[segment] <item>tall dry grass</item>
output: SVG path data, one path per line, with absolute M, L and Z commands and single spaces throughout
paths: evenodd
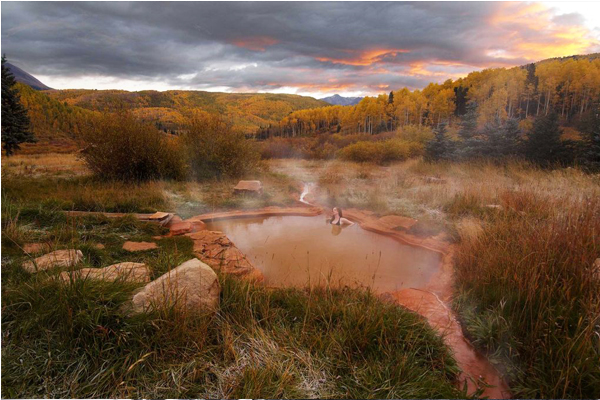
M 474 343 L 489 353 L 505 372 L 517 397 L 554 398 L 596 398 L 600 396 L 600 271 L 594 270 L 593 263 L 600 255 L 600 198 L 584 194 L 552 193 L 541 194 L 532 189 L 505 190 L 498 195 L 504 210 L 484 217 L 484 228 L 479 234 L 464 238 L 458 245 L 455 268 L 456 290 L 456 306 Z
M 415 159 L 385 167 L 371 166 L 365 173 L 361 164 L 333 162 L 317 166 L 307 163 L 297 163 L 291 168 L 275 163 L 273 168 L 293 174 L 300 170 L 304 175 L 311 174 L 319 186 L 315 195 L 319 202 L 366 208 L 382 214 L 394 213 L 443 224 L 457 243 L 455 306 L 467 331 L 476 346 L 485 351 L 505 372 L 517 397 L 596 398 L 600 397 L 600 271 L 593 269 L 594 260 L 600 256 L 600 174 L 592 175 L 576 168 L 543 170 L 522 162 L 511 162 L 504 165 L 482 162 L 430 164 Z M 370 179 L 359 179 L 368 172 Z

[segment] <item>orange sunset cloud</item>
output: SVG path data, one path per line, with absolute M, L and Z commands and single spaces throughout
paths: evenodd
M 248 37 L 236 39 L 232 41 L 233 45 L 255 51 L 260 51 L 265 52 L 266 48 L 279 43 L 279 40 L 271 37 L 265 36 L 257 36 L 253 37 Z

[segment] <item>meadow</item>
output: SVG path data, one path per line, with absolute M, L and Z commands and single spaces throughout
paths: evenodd
M 430 236 L 445 232 L 453 239 L 455 252 L 453 303 L 467 338 L 503 372 L 515 397 L 598 397 L 600 385 L 600 273 L 593 263 L 600 254 L 600 177 L 574 168 L 543 170 L 524 162 L 427 163 L 418 159 L 382 166 L 337 160 L 319 161 L 289 159 L 263 161 L 254 176 L 262 180 L 266 190 L 260 197 L 232 196 L 233 180 L 183 181 L 150 181 L 134 185 L 94 179 L 75 155 L 3 157 L 2 198 L 3 395 L 50 395 L 68 397 L 191 396 L 256 397 L 465 397 L 455 386 L 457 367 L 448 348 L 420 317 L 364 291 L 269 289 L 221 276 L 222 300 L 220 312 L 204 321 L 182 315 L 154 315 L 131 319 L 121 314 L 120 306 L 136 288 L 121 284 L 86 284 L 61 285 L 44 274 L 30 275 L 19 267 L 26 257 L 21 248 L 27 242 L 45 242 L 56 248 L 75 246 L 84 250 L 86 266 L 100 266 L 123 260 L 148 262 L 156 276 L 192 256 L 186 238 L 162 239 L 158 249 L 134 258 L 119 248 L 125 239 L 144 240 L 160 233 L 158 227 L 127 218 L 67 220 L 61 210 L 84 210 L 133 212 L 170 211 L 189 216 L 211 211 L 295 204 L 305 182 L 314 182 L 309 201 L 328 206 L 350 207 L 373 211 L 380 215 L 396 214 L 418 219 L 412 233 Z M 104 243 L 105 249 L 96 249 L 95 243 Z

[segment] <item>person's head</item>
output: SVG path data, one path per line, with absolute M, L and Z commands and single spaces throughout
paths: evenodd
M 342 209 L 339 207 L 333 207 L 333 216 L 336 217 L 342 218 L 343 216 Z

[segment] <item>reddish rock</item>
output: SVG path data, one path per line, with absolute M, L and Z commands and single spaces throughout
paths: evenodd
M 193 224 L 190 222 L 180 221 L 182 222 L 178 222 L 171 224 L 169 227 L 171 237 L 172 236 L 182 235 L 193 231 Z
M 261 182 L 257 180 L 251 181 L 245 181 L 243 180 L 238 182 L 238 183 L 234 188 L 234 193 L 254 193 L 258 194 L 262 193 L 263 189 L 262 184 Z
M 34 261 L 27 261 L 22 264 L 22 267 L 28 272 L 32 273 L 56 267 L 70 267 L 77 264 L 83 260 L 83 253 L 79 250 L 70 249 L 72 250 L 58 250 L 36 258 Z
M 105 245 L 100 243 L 96 243 L 98 244 L 94 244 L 94 247 L 97 249 L 101 249 L 99 250 L 105 249 Z
M 186 235 L 193 240 L 194 244 L 193 251 L 201 260 L 217 270 L 218 268 L 221 272 L 241 277 L 248 279 L 260 281 L 264 279 L 262 273 L 252 265 L 245 255 L 229 240 L 225 234 L 221 232 L 204 230 Z
M 206 224 L 202 221 L 199 220 L 195 221 L 186 221 L 189 222 L 193 225 L 193 232 L 197 232 L 202 230 L 206 230 Z
M 62 281 L 67 282 L 71 281 L 73 279 L 83 279 L 98 280 L 112 282 L 120 280 L 126 282 L 142 283 L 150 281 L 151 272 L 148 266 L 142 263 L 127 262 L 123 262 L 103 268 L 85 268 L 70 272 L 62 272 L 59 277 Z
M 163 220 L 167 218 L 171 215 L 170 213 L 162 212 L 157 212 L 147 217 L 148 220 L 155 221 L 159 221 Z
M 45 252 L 50 250 L 50 245 L 47 243 L 27 243 L 23 245 L 23 250 L 25 253 L 34 254 Z
M 157 249 L 158 247 L 156 243 L 152 242 L 136 242 L 128 241 L 123 244 L 123 249 L 131 252 L 144 251 L 148 250 Z

